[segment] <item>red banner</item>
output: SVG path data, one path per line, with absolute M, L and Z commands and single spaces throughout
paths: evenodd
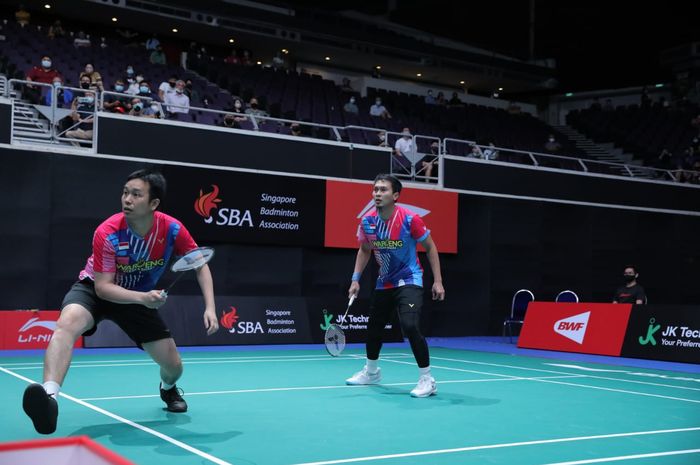
M 531 302 L 528 307 L 523 327 L 518 342 L 518 347 L 615 356 L 620 355 L 632 306 L 631 304 L 574 303 Z
M 325 247 L 358 248 L 356 232 L 361 218 L 375 207 L 372 198 L 372 184 L 335 181 L 328 180 L 326 187 Z M 408 188 L 403 188 L 397 203 L 421 216 L 428 228 L 439 252 L 457 253 L 458 193 Z
M 37 311 L 11 311 L 0 311 L 0 349 L 4 350 L 13 349 L 46 349 L 56 326 L 56 322 L 60 316 L 60 311 L 51 311 L 47 310 Z M 82 347 L 82 337 L 76 341 L 75 347 Z

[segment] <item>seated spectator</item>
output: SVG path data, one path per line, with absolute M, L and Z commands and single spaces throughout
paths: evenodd
M 62 26 L 61 21 L 57 19 L 53 24 L 49 27 L 48 34 L 49 39 L 53 39 L 57 37 L 62 38 L 60 37 L 65 37 L 66 33 Z
M 359 109 L 356 103 L 355 102 L 356 100 L 354 96 L 351 96 L 348 102 L 344 105 L 343 110 L 348 113 L 351 113 L 357 115 L 359 114 Z
M 432 90 L 428 90 L 427 94 L 424 99 L 424 103 L 427 105 L 435 105 L 438 103 L 433 95 L 433 91 Z
M 44 99 L 44 104 L 50 106 L 52 105 L 53 94 L 56 90 L 57 101 L 56 103 L 58 107 L 62 108 L 66 107 L 70 107 L 73 101 L 73 92 L 69 89 L 58 89 L 58 87 L 62 85 L 62 80 L 60 76 L 56 76 L 53 81 L 53 88 L 49 89 Z
M 246 66 L 254 64 L 253 63 L 252 58 L 249 50 L 245 49 L 247 50 L 243 50 L 242 55 L 240 61 L 241 64 Z
M 589 108 L 594 111 L 601 111 L 602 109 L 602 107 L 598 98 L 594 98 Z
M 141 82 L 145 81 L 144 80 L 144 76 L 140 73 L 130 78 L 127 78 L 127 82 L 129 83 L 129 87 L 128 87 L 126 92 L 133 95 L 137 95 L 140 91 Z
M 609 98 L 605 100 L 605 103 L 603 107 L 603 111 L 614 111 L 614 109 L 615 109 L 611 99 Z
M 23 4 L 20 4 L 17 11 L 15 13 L 15 18 L 18 24 L 22 27 L 24 27 L 29 24 L 31 15 L 25 8 Z
M 236 49 L 231 49 L 229 55 L 224 58 L 224 63 L 229 64 L 236 65 L 240 64 L 240 61 L 236 53 Z
M 471 144 L 470 153 L 466 156 L 469 158 L 480 158 L 478 159 L 484 158 L 484 155 L 480 147 L 476 144 Z
M 89 63 L 87 63 L 84 68 L 84 69 L 80 74 L 79 79 L 81 79 L 86 75 L 90 80 L 91 85 L 97 86 L 101 91 L 104 90 L 103 85 L 102 78 L 99 72 L 95 71 L 93 65 Z
M 175 92 L 167 94 L 165 99 L 166 109 L 169 118 L 176 119 L 183 114 L 188 114 L 189 112 L 190 101 L 188 96 L 184 93 L 185 87 L 185 82 L 182 80 L 177 80 L 175 88 Z
M 414 152 L 414 144 L 412 136 L 408 127 L 404 127 L 401 133 L 402 137 L 398 138 L 395 144 L 394 151 L 392 158 L 392 171 L 399 172 L 410 173 L 412 164 L 408 156 Z
M 160 101 L 165 102 L 166 95 L 175 93 L 176 84 L 178 79 L 174 74 L 169 77 L 167 81 L 162 82 L 159 86 L 158 91 L 158 97 Z
M 248 107 L 245 111 L 246 114 L 256 117 L 267 117 L 268 113 L 263 110 L 259 108 L 259 104 L 256 97 L 252 97 L 249 101 Z
M 436 141 L 432 141 L 430 148 L 430 153 L 425 155 L 418 163 L 418 175 L 422 175 L 426 177 L 425 182 L 430 182 L 430 177 L 437 176 L 437 172 L 439 163 L 439 143 Z
M 25 80 L 48 84 L 53 84 L 53 80 L 57 77 L 61 78 L 61 73 L 56 69 L 52 67 L 52 61 L 49 55 L 42 56 L 40 66 L 35 66 L 25 75 Z M 27 85 L 24 91 L 26 98 L 33 103 L 39 103 L 42 91 L 40 87 Z
M 78 97 L 74 99 L 72 108 L 73 110 L 70 116 L 74 124 L 73 129 L 66 132 L 65 136 L 69 138 L 87 140 L 92 140 L 93 136 L 93 123 L 95 107 L 95 93 L 92 91 L 86 91 L 83 97 Z M 71 142 L 74 146 L 80 146 L 79 141 Z
M 354 92 L 354 90 L 352 86 L 349 78 L 345 77 L 343 78 L 342 79 L 342 84 L 340 88 L 341 92 Z
M 79 31 L 73 42 L 74 47 L 77 48 L 84 48 L 91 47 L 91 42 L 89 38 L 83 31 Z
M 220 126 L 232 128 L 241 129 L 240 122 L 248 120 L 247 119 L 243 111 L 244 106 L 242 100 L 238 98 L 234 99 L 233 107 L 226 110 L 228 112 L 225 116 Z
M 489 160 L 496 160 L 498 157 L 498 151 L 495 147 L 494 143 L 493 142 L 489 142 L 488 146 L 482 151 L 484 159 Z
M 382 130 L 377 135 L 377 141 L 375 145 L 379 146 L 380 147 L 388 147 L 388 144 L 386 135 L 386 131 Z
M 107 111 L 124 114 L 128 113 L 131 109 L 131 98 L 125 95 L 111 95 L 107 94 L 104 99 L 104 107 Z M 125 94 L 125 82 L 121 79 L 116 79 L 113 89 L 116 93 Z
M 191 79 L 187 79 L 185 82 L 185 94 L 189 97 L 191 106 L 200 106 L 202 102 L 198 91 L 194 88 L 193 83 Z
M 82 89 L 89 90 L 92 85 L 92 83 L 90 77 L 86 75 L 84 75 L 79 78 L 78 88 L 79 87 Z
M 443 92 L 438 92 L 436 100 L 436 104 L 438 105 L 445 106 L 447 105 L 447 100 L 446 100 Z
M 159 113 L 157 109 L 157 103 L 149 105 L 145 104 L 140 98 L 133 98 L 131 101 L 131 109 L 128 114 L 132 116 L 150 118 L 159 118 Z M 153 108 L 154 104 L 156 108 Z
M 100 42 L 99 47 L 102 49 L 104 49 L 108 47 L 106 40 L 107 39 L 103 36 L 101 37 L 100 38 Z
M 296 136 L 303 136 L 301 126 L 300 124 L 295 122 L 290 125 L 290 131 L 291 135 Z
M 371 116 L 380 117 L 384 119 L 390 119 L 391 115 L 390 114 L 384 105 L 383 106 L 381 98 L 377 97 L 374 104 L 370 107 L 369 113 Z
M 273 69 L 277 70 L 286 68 L 285 67 L 285 62 L 283 58 L 282 57 L 280 52 L 276 52 L 272 60 L 272 65 Z
M 163 50 L 162 46 L 158 45 L 156 49 L 151 53 L 149 60 L 151 64 L 162 65 L 166 65 L 167 61 L 166 56 Z
M 460 107 L 464 106 L 460 99 L 459 100 L 458 94 L 457 92 L 453 92 L 448 104 L 449 107 Z
M 145 43 L 146 50 L 149 52 L 152 52 L 156 50 L 160 46 L 160 42 L 156 34 L 153 34 Z
M 150 87 L 150 83 L 144 79 L 139 82 L 138 93 L 134 95 L 139 97 L 147 103 L 153 100 L 157 100 L 157 95 L 152 93 Z
M 558 153 L 561 149 L 562 148 L 561 144 L 557 141 L 556 140 L 554 135 L 550 134 L 547 141 L 544 145 L 545 152 L 546 151 L 550 153 Z

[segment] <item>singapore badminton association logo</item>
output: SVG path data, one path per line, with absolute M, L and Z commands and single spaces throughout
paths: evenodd
M 211 214 L 211 210 L 218 208 L 218 203 L 222 202 L 222 199 L 218 198 L 219 193 L 219 189 L 218 185 L 212 184 L 213 191 L 205 194 L 201 188 L 199 196 L 195 201 L 194 208 L 196 213 L 203 217 L 206 223 L 210 223 L 214 220 Z
M 237 309 L 232 306 L 230 307 L 231 311 L 229 312 L 224 312 L 224 313 L 220 320 L 220 325 L 229 330 L 229 332 L 234 332 L 234 327 L 236 323 L 240 317 L 237 313 Z

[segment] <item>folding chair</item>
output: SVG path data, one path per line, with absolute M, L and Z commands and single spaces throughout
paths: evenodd
M 523 324 L 528 304 L 535 299 L 534 294 L 530 291 L 526 289 L 519 289 L 513 296 L 510 316 L 503 323 L 503 336 L 505 337 L 506 328 L 508 328 L 509 340 L 512 344 L 512 324 Z
M 579 303 L 579 299 L 577 295 L 574 291 L 568 290 L 561 291 L 556 297 L 555 302 Z

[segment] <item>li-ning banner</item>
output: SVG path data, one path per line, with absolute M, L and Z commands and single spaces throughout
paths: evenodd
M 36 311 L 8 311 L 0 311 L 0 349 L 4 350 L 9 349 L 46 349 L 53 335 L 60 312 L 48 310 Z M 75 342 L 75 347 L 82 347 L 82 337 Z
M 326 194 L 325 247 L 358 248 L 356 232 L 361 218 L 374 209 L 374 203 L 372 197 L 372 184 L 335 181 L 327 181 Z M 399 197 L 398 204 L 418 214 L 430 230 L 439 252 L 457 253 L 458 194 L 450 192 L 436 191 L 420 189 L 403 188 Z
M 323 246 L 323 217 L 325 206 L 325 186 L 322 180 L 176 167 L 168 167 L 166 171 L 168 182 L 168 192 L 165 211 L 182 221 L 198 242 L 239 242 L 259 244 Z

